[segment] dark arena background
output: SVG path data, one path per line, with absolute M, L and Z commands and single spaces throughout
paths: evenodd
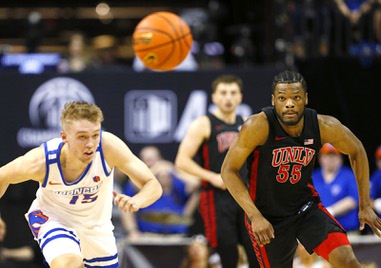
M 105 113 L 104 129 L 112 132 L 124 140 L 136 155 L 146 145 L 157 145 L 166 160 L 174 161 L 179 144 L 192 120 L 213 108 L 210 98 L 211 81 L 220 74 L 232 73 L 242 77 L 244 100 L 238 111 L 241 115 L 248 116 L 271 104 L 271 87 L 273 75 L 287 69 L 298 71 L 303 75 L 308 85 L 309 107 L 317 110 L 321 114 L 334 115 L 361 140 L 367 152 L 371 174 L 376 170 L 374 154 L 381 141 L 381 31 L 373 21 L 374 14 L 381 9 L 376 6 L 361 17 L 355 28 L 342 14 L 333 1 L 301 0 L 282 0 L 278 1 L 252 0 L 233 1 L 227 0 L 173 1 L 0 1 L 0 112 L 2 124 L 0 128 L 0 166 L 50 138 L 59 135 L 60 129 L 59 115 L 65 102 L 72 99 L 81 99 L 98 104 Z M 131 37 L 135 26 L 143 17 L 153 12 L 164 10 L 174 12 L 182 17 L 190 26 L 194 40 L 192 52 L 182 66 L 170 72 L 154 72 L 146 69 L 135 59 L 132 48 Z M 123 258 L 123 267 L 134 267 L 132 257 L 123 255 L 132 247 L 141 252 L 150 261 L 155 258 L 158 263 L 155 267 L 176 267 L 185 253 L 184 247 L 191 241 L 187 237 L 177 240 L 131 243 L 119 253 Z M 96 57 L 90 68 L 78 70 L 71 70 L 67 60 L 69 56 L 69 40 L 73 33 L 83 33 L 87 51 Z M 352 238 L 355 252 L 360 261 L 381 266 L 380 241 L 368 234 Z M 166 252 L 171 252 L 173 258 L 159 258 Z M 8 208 L 0 199 L 1 214 Z

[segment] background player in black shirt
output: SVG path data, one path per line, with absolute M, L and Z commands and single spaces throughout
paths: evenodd
M 248 218 L 249 232 L 261 267 L 292 267 L 292 260 L 299 240 L 310 253 L 314 252 L 326 259 L 335 267 L 360 267 L 344 230 L 322 205 L 318 194 L 315 190 L 312 182 L 311 173 L 317 155 L 323 143 L 330 143 L 341 152 L 349 156 L 350 162 L 356 177 L 359 193 L 359 210 L 360 229 L 364 228 L 365 222 L 380 237 L 381 221 L 372 209 L 369 194 L 369 172 L 367 156 L 363 145 L 353 133 L 335 118 L 331 116 L 317 114 L 314 110 L 306 108 L 308 101 L 306 82 L 300 73 L 285 71 L 273 78 L 272 107 L 264 108 L 262 112 L 251 116 L 244 124 L 237 139 L 232 143 L 222 166 L 222 177 L 227 188 L 246 213 Z M 249 184 L 249 191 L 240 179 L 239 171 L 247 159 Z
M 242 100 L 242 83 L 241 79 L 233 75 L 222 75 L 215 79 L 212 85 L 212 101 L 217 107 L 213 112 L 195 119 L 192 123 L 185 137 L 180 145 L 176 159 L 176 166 L 186 172 L 202 179 L 202 187 L 200 197 L 200 213 L 203 219 L 205 232 L 209 245 L 219 253 L 222 266 L 236 268 L 238 260 L 238 251 L 237 247 L 239 243 L 244 246 L 251 267 L 259 267 L 244 222 L 244 212 L 226 189 L 220 174 L 221 166 L 228 149 L 232 141 L 238 134 L 239 129 L 243 123 L 243 117 L 236 115 L 236 109 Z M 200 163 L 197 163 L 194 159 L 198 152 Z

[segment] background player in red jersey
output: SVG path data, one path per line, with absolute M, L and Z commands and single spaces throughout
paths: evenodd
M 341 152 L 349 156 L 352 168 L 355 174 L 359 192 L 359 209 L 360 230 L 367 224 L 380 237 L 381 221 L 372 209 L 369 194 L 369 178 L 368 161 L 364 147 L 355 135 L 335 118 L 331 116 L 317 114 L 314 110 L 305 107 L 308 102 L 307 86 L 303 77 L 297 72 L 284 71 L 273 78 L 272 107 L 264 108 L 260 113 L 252 115 L 244 124 L 236 140 L 232 143 L 222 166 L 222 177 L 228 190 L 247 214 L 249 231 L 261 267 L 292 267 L 292 260 L 299 240 L 310 253 L 314 252 L 326 259 L 335 267 L 360 267 L 343 228 L 322 205 L 318 194 L 313 187 L 311 175 L 316 156 L 323 143 L 330 143 Z M 250 185 L 248 190 L 240 178 L 239 170 L 248 159 Z
M 238 134 L 239 129 L 243 123 L 243 117 L 236 115 L 236 109 L 242 100 L 242 83 L 241 79 L 233 75 L 222 75 L 214 80 L 212 87 L 212 101 L 217 107 L 213 112 L 200 117 L 193 121 L 185 137 L 180 145 L 176 159 L 176 166 L 186 172 L 202 179 L 202 188 L 200 198 L 200 212 L 204 222 L 205 232 L 209 245 L 220 254 L 221 263 L 224 268 L 229 267 L 237 268 L 238 256 L 237 244 L 242 244 L 245 248 L 246 253 L 251 267 L 257 267 L 257 263 L 250 240 L 248 237 L 244 222 L 244 213 L 243 211 L 228 192 L 221 178 L 220 171 L 223 160 L 232 141 Z M 199 153 L 200 165 L 193 159 Z

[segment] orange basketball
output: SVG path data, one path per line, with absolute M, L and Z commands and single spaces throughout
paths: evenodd
M 189 52 L 193 41 L 193 38 L 189 27 L 185 21 L 175 14 L 170 12 L 160 11 L 151 14 L 143 18 L 136 27 L 132 36 L 133 48 L 136 56 L 141 59 L 144 65 L 148 68 L 154 70 L 168 71 L 171 70 L 177 66 L 185 59 Z

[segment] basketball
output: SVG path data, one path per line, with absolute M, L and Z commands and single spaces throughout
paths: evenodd
M 141 60 L 146 67 L 153 70 L 170 71 L 181 63 L 186 57 L 190 51 L 193 39 L 190 29 L 186 22 L 176 14 L 164 11 L 160 11 L 151 14 L 143 18 L 137 25 L 132 36 L 132 46 L 136 56 Z

